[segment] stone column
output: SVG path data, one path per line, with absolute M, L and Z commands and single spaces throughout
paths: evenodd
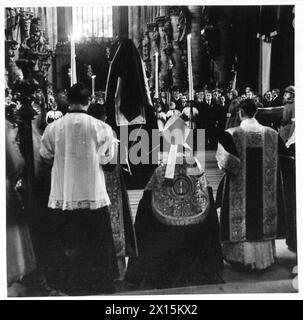
M 220 49 L 221 47 L 220 53 L 216 61 L 220 71 L 220 75 L 219 82 L 224 83 L 226 86 L 230 80 L 232 65 L 234 61 L 235 52 L 233 40 L 233 32 L 231 16 L 231 11 L 232 9 L 228 7 L 220 7 L 219 17 L 218 21 L 217 26 L 221 34 L 221 40 Z
M 70 66 L 70 45 L 68 37 L 72 34 L 72 23 L 71 25 L 72 18 L 72 7 L 57 7 L 57 14 L 58 36 L 58 42 L 56 46 L 56 84 L 57 90 L 60 89 L 67 88 L 69 83 L 68 78 L 68 69 Z
M 149 36 L 151 40 L 150 56 L 151 64 L 151 70 L 150 85 L 153 89 L 155 85 L 155 52 L 159 52 L 159 49 L 160 35 L 158 31 L 158 25 L 155 23 L 149 23 L 148 26 Z
M 180 89 L 185 85 L 185 81 L 184 76 L 186 73 L 185 67 L 181 57 L 182 51 L 179 44 L 178 40 L 179 36 L 179 26 L 178 28 L 179 20 L 180 8 L 176 6 L 169 8 L 169 13 L 171 21 L 173 35 L 173 39 L 172 43 L 173 47 L 172 58 L 173 65 L 172 70 L 172 79 L 173 83 L 172 84 Z
M 116 26 L 118 38 L 119 37 L 124 39 L 129 37 L 129 7 L 125 6 L 119 6 L 117 9 L 117 21 L 114 23 L 117 23 L 117 28 Z M 116 35 L 116 34 L 114 34 L 114 38 Z
M 129 39 L 133 39 L 133 6 L 129 6 L 128 9 L 128 27 L 129 25 L 128 32 L 128 37 Z
M 57 7 L 57 15 L 58 35 L 58 41 L 61 42 L 68 41 L 68 37 L 71 35 L 72 31 L 72 22 L 71 24 L 72 18 L 72 7 Z
M 152 70 L 151 55 L 150 56 L 151 46 L 151 42 L 150 33 L 148 28 L 147 26 L 144 32 L 144 36 L 142 42 L 142 57 L 147 73 L 149 79 L 150 79 Z
M 139 49 L 140 41 L 140 21 L 139 8 L 138 6 L 134 6 L 132 9 L 133 11 L 132 20 L 133 38 L 134 43 L 137 49 L 138 47 Z
M 202 65 L 203 61 L 202 60 L 202 46 L 201 31 L 203 26 L 202 13 L 202 6 L 188 6 L 188 9 L 191 16 L 191 42 L 192 56 L 193 78 L 193 82 L 194 88 L 201 86 L 202 76 L 201 77 Z
M 157 17 L 156 18 L 156 22 L 158 26 L 160 38 L 159 53 L 160 66 L 159 83 L 159 89 L 163 89 L 167 87 L 168 81 L 167 82 L 168 70 L 168 60 L 164 50 L 165 46 L 165 35 L 164 30 L 165 20 L 165 16 L 159 16 Z

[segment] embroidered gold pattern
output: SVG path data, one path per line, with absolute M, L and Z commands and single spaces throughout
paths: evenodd
M 240 159 L 233 155 L 228 153 L 220 143 L 218 143 L 217 154 L 216 152 L 216 157 L 218 164 L 221 168 L 223 168 L 230 173 L 234 174 L 238 174 L 240 166 Z
M 239 172 L 236 176 L 232 175 L 230 177 L 229 205 L 230 219 L 230 241 L 235 242 L 246 241 L 246 223 L 245 219 L 246 215 L 246 147 L 259 147 L 263 149 L 263 240 L 267 240 L 274 239 L 276 235 L 277 223 L 277 160 L 277 141 L 278 135 L 272 130 L 265 127 L 260 127 L 260 131 L 246 133 L 242 128 L 239 127 L 231 132 L 238 152 L 242 161 L 242 166 Z
M 107 192 L 110 199 L 111 203 L 108 207 L 110 214 L 111 220 L 111 224 L 113 235 L 114 243 L 117 257 L 125 257 L 125 234 L 124 229 L 123 210 L 122 193 L 121 189 L 120 170 L 118 166 L 116 166 L 115 170 L 111 172 L 106 171 L 104 172 L 106 184 Z M 128 201 L 128 199 L 125 200 Z
M 188 164 L 176 164 L 174 180 L 169 186 L 165 180 L 165 176 L 166 164 L 157 168 L 153 175 L 153 177 L 149 184 L 150 189 L 152 185 L 152 204 L 153 212 L 157 219 L 166 225 L 179 226 L 191 225 L 200 223 L 204 220 L 208 213 L 210 204 L 205 175 L 199 177 L 195 176 L 190 176 L 186 175 Z
M 277 223 L 277 169 L 278 155 L 277 157 L 278 149 L 278 135 L 272 130 L 268 128 L 265 128 L 264 136 L 263 157 L 263 234 L 265 240 L 273 239 L 276 237 Z
M 54 209 L 69 210 L 74 211 L 72 210 L 83 209 L 95 210 L 108 205 L 109 203 L 107 199 L 103 199 L 96 201 L 83 200 L 81 201 L 67 201 L 50 199 L 49 198 L 48 207 Z
M 229 221 L 230 229 L 230 241 L 235 242 L 242 241 L 246 240 L 246 178 L 246 136 L 242 128 L 238 127 L 237 130 L 232 131 L 233 138 L 239 155 L 241 160 L 241 164 L 240 169 L 237 175 L 230 175 L 229 202 L 229 207 L 230 217 Z

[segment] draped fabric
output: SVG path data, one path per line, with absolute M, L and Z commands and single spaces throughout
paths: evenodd
M 271 64 L 271 57 L 272 41 L 273 37 L 277 35 L 278 31 L 279 6 L 260 6 L 259 22 L 259 26 L 257 36 L 260 40 L 260 60 L 259 64 L 260 72 L 260 92 L 264 93 L 271 88 L 270 84 Z
M 270 86 L 270 82 L 271 62 L 271 55 L 272 43 L 270 42 L 265 42 L 261 40 L 260 43 L 261 48 L 262 52 L 261 61 L 262 59 L 262 94 L 263 94 L 271 88 Z
M 106 89 L 106 102 L 111 108 L 115 108 L 116 125 L 121 125 L 121 117 L 126 118 L 126 123 L 139 119 L 136 123 L 139 124 L 146 124 L 145 107 L 152 107 L 152 104 L 145 71 L 141 57 L 132 40 L 126 38 L 121 44 L 117 51 L 113 60 L 109 71 Z M 117 94 L 120 105 L 116 106 L 116 96 Z

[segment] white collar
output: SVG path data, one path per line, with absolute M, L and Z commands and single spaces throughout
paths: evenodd
M 258 127 L 262 125 L 254 118 L 247 118 L 249 119 L 242 120 L 242 123 L 241 121 L 240 127 L 244 129 L 247 128 L 254 127 Z

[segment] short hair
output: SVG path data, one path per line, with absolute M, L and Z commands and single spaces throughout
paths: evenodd
M 68 91 L 68 95 L 67 93 L 69 103 L 79 104 L 86 105 L 89 103 L 89 99 L 90 93 L 86 86 L 82 83 L 76 83 L 78 84 L 74 84 Z
M 256 113 L 257 113 L 257 109 L 258 109 L 256 104 L 254 100 L 252 99 L 246 99 L 242 101 L 241 100 L 239 107 L 239 109 L 241 109 L 247 117 L 252 118 L 253 118 Z
M 92 116 L 100 120 L 104 119 L 105 116 L 106 118 L 106 106 L 105 104 L 95 103 L 91 103 L 88 108 L 87 113 Z
M 237 98 L 238 96 L 238 91 L 236 89 L 232 89 L 228 92 L 232 94 L 233 98 Z
M 272 88 L 272 92 L 276 92 L 279 96 L 280 93 L 280 90 L 278 88 L 274 88 L 273 90 Z

